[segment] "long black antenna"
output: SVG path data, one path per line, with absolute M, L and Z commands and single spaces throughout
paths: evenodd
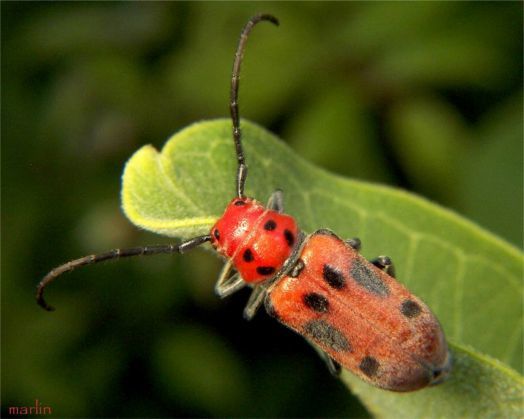
M 244 198 L 244 187 L 247 176 L 247 169 L 241 141 L 241 133 L 239 121 L 238 95 L 239 87 L 239 79 L 242 60 L 248 36 L 254 26 L 261 21 L 268 21 L 278 26 L 279 22 L 277 18 L 269 14 L 258 14 L 249 19 L 241 33 L 234 60 L 233 66 L 231 86 L 230 105 L 230 111 L 233 124 L 233 137 L 235 145 L 238 163 L 237 176 L 237 193 L 239 198 Z
M 52 306 L 48 305 L 44 298 L 44 288 L 58 277 L 63 274 L 71 271 L 79 267 L 106 261 L 129 257 L 140 256 L 145 256 L 161 254 L 183 253 L 211 240 L 210 234 L 193 238 L 178 245 L 163 245 L 151 246 L 123 249 L 116 249 L 103 253 L 90 255 L 74 260 L 70 261 L 51 270 L 41 281 L 37 287 L 36 298 L 37 303 L 43 308 L 48 311 L 52 311 L 55 309 Z

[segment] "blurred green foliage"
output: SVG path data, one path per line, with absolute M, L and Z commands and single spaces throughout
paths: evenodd
M 411 3 L 269 3 L 60 3 L 2 2 L 2 219 L 4 238 L 2 249 L 2 412 L 10 405 L 31 406 L 35 399 L 53 407 L 55 416 L 364 416 L 366 410 L 336 381 L 330 379 L 321 361 L 302 340 L 262 314 L 249 324 L 240 317 L 246 293 L 219 302 L 211 291 L 220 263 L 211 255 L 197 252 L 183 257 L 158 257 L 92 267 L 65 277 L 49 291 L 59 311 L 47 315 L 34 304 L 32 295 L 38 279 L 52 267 L 74 257 L 109 248 L 166 242 L 164 238 L 136 230 L 119 211 L 120 176 L 126 159 L 143 144 L 161 145 L 172 133 L 197 120 L 226 116 L 231 64 L 238 34 L 249 15 L 265 10 L 281 18 L 281 28 L 258 28 L 249 42 L 243 72 L 240 100 L 241 115 L 275 131 L 305 158 L 342 175 L 401 186 L 440 202 L 521 247 L 523 230 L 522 93 L 522 4 L 518 2 L 491 3 L 437 2 Z

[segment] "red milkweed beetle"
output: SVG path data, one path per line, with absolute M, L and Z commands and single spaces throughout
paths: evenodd
M 247 171 L 242 145 L 238 105 L 239 75 L 245 46 L 249 33 L 258 22 L 265 21 L 278 25 L 278 20 L 270 14 L 260 14 L 251 18 L 242 30 L 233 65 L 230 107 L 233 129 L 233 137 L 238 163 L 236 179 L 237 196 L 228 204 L 223 215 L 212 228 L 209 234 L 193 238 L 178 245 L 166 245 L 114 250 L 70 261 L 50 271 L 38 285 L 36 297 L 38 304 L 48 311 L 54 309 L 45 302 L 43 295 L 44 288 L 61 274 L 81 266 L 120 258 L 144 255 L 182 253 L 208 242 L 227 260 L 214 289 L 219 297 L 225 297 L 248 285 L 253 289 L 244 311 L 245 319 L 251 319 L 262 304 L 271 316 L 305 337 L 320 353 L 332 373 L 337 374 L 342 366 L 366 381 L 380 388 L 396 391 L 411 391 L 442 382 L 451 370 L 451 361 L 443 331 L 438 321 L 426 305 L 395 280 L 393 264 L 389 257 L 382 256 L 368 262 L 359 253 L 360 239 L 343 240 L 329 230 L 321 228 L 308 236 L 300 231 L 294 219 L 283 213 L 283 192 L 278 190 L 274 192 L 265 206 L 244 194 Z

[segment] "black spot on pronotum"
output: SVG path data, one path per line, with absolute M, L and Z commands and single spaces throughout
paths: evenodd
M 271 219 L 264 224 L 264 229 L 268 231 L 272 231 L 276 229 L 277 225 L 275 221 Z
M 303 334 L 307 337 L 324 346 L 334 351 L 351 351 L 351 346 L 348 340 L 341 331 L 323 320 L 313 320 L 307 323 L 306 323 L 303 329 Z
M 213 234 L 217 241 L 218 240 L 220 239 L 220 234 L 218 229 L 215 229 L 213 233 Z
M 360 260 L 356 259 L 352 263 L 350 271 L 350 276 L 354 278 L 356 282 L 365 288 L 370 292 L 381 297 L 385 297 L 389 295 L 390 291 L 389 288 L 376 273 Z
M 264 305 L 267 313 L 272 317 L 277 319 L 278 321 L 279 317 L 279 316 L 274 307 L 273 303 L 272 303 L 270 294 L 267 294 L 264 300 Z
M 337 289 L 342 289 L 345 285 L 345 279 L 342 273 L 334 268 L 327 264 L 324 264 L 323 269 L 323 275 L 322 273 L 324 279 L 332 288 Z
M 321 313 L 326 313 L 329 308 L 329 303 L 326 297 L 322 296 L 321 294 L 315 293 L 309 293 L 304 295 L 304 302 L 307 307 L 316 312 Z
M 419 304 L 414 301 L 410 300 L 406 300 L 402 303 L 401 308 L 401 313 L 405 316 L 409 318 L 413 318 L 418 316 L 421 312 L 422 310 Z
M 379 363 L 375 358 L 370 356 L 365 356 L 362 360 L 359 365 L 359 369 L 367 376 L 371 378 L 371 377 L 375 376 L 378 370 L 380 364 Z
M 284 231 L 284 236 L 287 243 L 290 247 L 293 246 L 295 239 L 294 235 L 293 234 L 290 230 L 286 229 Z
M 274 267 L 266 266 L 260 266 L 256 268 L 257 273 L 264 276 L 272 274 L 275 272 L 275 268 Z
M 254 257 L 252 252 L 249 248 L 245 250 L 243 254 L 243 260 L 246 262 L 252 262 L 254 259 Z

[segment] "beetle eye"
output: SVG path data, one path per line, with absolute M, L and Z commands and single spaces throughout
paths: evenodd
M 216 239 L 216 240 L 220 240 L 220 234 L 218 229 L 215 229 L 213 233 L 213 234 Z
M 236 200 L 234 203 L 235 206 L 242 206 L 246 204 L 246 202 L 242 200 L 238 199 L 240 200 Z

